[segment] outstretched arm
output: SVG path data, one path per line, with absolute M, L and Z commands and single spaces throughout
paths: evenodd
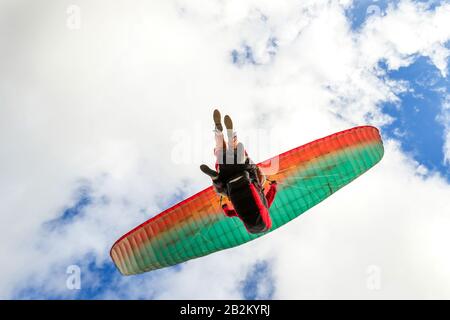
M 270 188 L 266 195 L 266 198 L 269 209 L 275 197 L 277 190 L 277 185 L 276 181 L 274 181 L 270 184 Z

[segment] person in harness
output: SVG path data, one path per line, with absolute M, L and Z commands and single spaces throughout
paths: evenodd
M 236 133 L 233 129 L 233 124 L 231 119 L 227 114 L 224 118 L 224 123 L 227 130 L 228 145 L 224 140 L 223 129 L 221 122 L 221 113 L 216 109 L 213 114 L 215 127 L 214 132 L 216 145 L 214 151 L 216 158 L 215 171 L 203 163 L 200 167 L 201 171 L 211 177 L 215 191 L 222 196 L 226 196 L 232 204 L 233 208 L 230 208 L 226 203 L 222 207 L 225 215 L 229 217 L 237 217 L 242 221 L 248 232 L 253 234 L 262 233 L 270 230 L 272 223 L 269 213 L 269 209 L 273 202 L 277 191 L 277 185 L 276 181 L 270 181 L 270 188 L 266 194 L 263 187 L 266 179 L 264 175 L 258 167 L 249 157 L 242 143 L 237 141 Z

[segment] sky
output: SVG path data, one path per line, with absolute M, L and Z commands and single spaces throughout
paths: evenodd
M 0 0 L 0 299 L 435 299 L 450 299 L 450 233 L 450 94 L 449 89 L 450 23 L 450 1 L 394 1 L 190 0 L 130 1 Z M 239 136 L 253 159 L 258 162 L 321 137 L 358 125 L 372 125 L 381 129 L 386 155 L 375 167 L 331 197 L 279 229 L 252 242 L 171 267 L 136 276 L 121 277 L 108 254 L 113 242 L 133 227 L 211 184 L 199 170 L 200 163 L 213 164 L 212 110 L 216 107 L 232 116 Z

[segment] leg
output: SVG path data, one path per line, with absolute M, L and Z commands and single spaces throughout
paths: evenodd
M 225 153 L 227 149 L 227 146 L 222 132 L 217 130 L 214 131 L 215 137 L 215 145 L 214 152 L 216 159 L 216 170 L 218 164 L 222 164 L 225 163 Z
M 221 122 L 221 115 L 219 111 L 220 110 L 215 109 L 213 113 L 213 118 L 215 126 L 214 132 L 215 134 L 215 144 L 214 153 L 216 157 L 216 169 L 218 168 L 218 164 L 220 164 L 224 163 L 224 152 L 227 148 L 227 147 L 223 134 L 223 128 Z
M 227 131 L 228 144 L 229 148 L 233 150 L 236 148 L 237 144 L 237 139 L 236 134 L 233 130 L 233 123 L 230 117 L 231 116 L 226 115 L 224 118 L 224 121 Z
M 235 149 L 236 159 L 235 159 L 237 164 L 245 164 L 246 160 L 246 155 L 244 147 L 242 143 L 241 142 L 237 143 L 237 138 L 236 140 L 236 147 Z
M 214 153 L 216 157 L 216 171 L 211 169 L 207 165 L 203 164 L 200 166 L 200 170 L 212 178 L 213 184 L 218 178 L 218 163 L 220 163 L 222 158 L 223 150 L 227 148 L 223 136 L 223 132 L 222 134 L 223 128 L 221 122 L 221 116 L 219 110 L 215 109 L 213 113 L 213 118 L 215 126 L 214 132 L 215 134 L 215 144 Z
M 227 130 L 228 144 L 228 152 L 227 161 L 229 157 L 234 164 L 244 164 L 246 160 L 246 153 L 243 144 L 238 141 L 236 132 L 233 129 L 233 123 L 229 115 L 224 116 L 224 122 Z

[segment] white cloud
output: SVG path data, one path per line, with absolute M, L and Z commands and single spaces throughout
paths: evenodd
M 442 5 L 434 12 L 427 12 L 419 5 L 405 1 L 382 17 L 373 17 L 357 35 L 350 28 L 342 4 L 325 1 L 252 1 L 180 1 L 138 2 L 131 7 L 127 1 L 105 2 L 77 1 L 81 11 L 81 30 L 66 28 L 66 3 L 5 1 L 1 3 L 0 26 L 6 36 L 1 36 L 0 75 L 0 193 L 0 252 L 0 297 L 10 297 L 16 287 L 39 284 L 45 292 L 67 294 L 63 277 L 66 267 L 88 253 L 95 255 L 99 264 L 109 260 L 108 249 L 118 236 L 165 207 L 175 189 L 187 196 L 208 185 L 208 180 L 199 173 L 198 163 L 212 161 L 211 110 L 217 105 L 234 117 L 240 136 L 248 140 L 261 124 L 273 134 L 271 147 L 248 147 L 251 154 L 259 160 L 317 138 L 353 125 L 369 123 L 381 126 L 391 120 L 377 107 L 381 102 L 398 100 L 396 95 L 406 88 L 405 84 L 384 79 L 376 65 L 381 58 L 392 68 L 407 65 L 415 55 L 426 55 L 446 77 L 448 50 L 442 45 L 450 38 L 449 17 L 450 5 Z M 448 240 L 443 232 L 448 223 L 442 212 L 447 212 L 449 187 L 436 175 L 422 177 L 393 141 L 389 141 L 385 158 L 377 168 L 291 224 L 255 242 L 190 262 L 179 271 L 166 271 L 170 276 L 159 277 L 143 276 L 139 286 L 134 287 L 125 279 L 116 280 L 129 297 L 184 298 L 240 298 L 239 285 L 251 265 L 262 259 L 272 260 L 277 297 L 448 297 L 448 261 L 441 245 Z M 91 186 L 94 203 L 68 225 L 52 233 L 42 227 L 43 223 L 58 216 L 74 200 L 74 190 L 86 181 Z M 365 286 L 365 271 L 368 264 L 379 265 L 383 272 L 383 289 L 373 294 Z M 251 46 L 258 66 L 246 65 L 239 68 L 230 63 L 232 49 L 240 50 L 244 43 Z M 178 161 L 174 157 L 182 144 L 192 147 L 192 153 L 184 153 L 188 161 Z M 276 56 L 267 52 L 267 40 L 277 38 Z M 117 297 L 117 292 L 109 292 L 108 297 Z
M 408 65 L 413 61 L 415 55 L 426 56 L 430 58 L 432 62 L 440 71 L 444 78 L 447 74 L 447 59 L 449 55 L 449 51 L 445 46 L 450 34 L 450 23 L 448 17 L 450 14 L 450 6 L 446 4 L 437 7 L 434 11 L 428 9 L 430 3 L 417 4 L 411 1 L 401 1 L 398 6 L 390 5 L 384 17 L 373 16 L 369 18 L 361 34 L 361 43 L 362 55 L 367 59 L 367 63 L 376 64 L 380 58 L 385 58 L 389 67 L 393 69 Z

